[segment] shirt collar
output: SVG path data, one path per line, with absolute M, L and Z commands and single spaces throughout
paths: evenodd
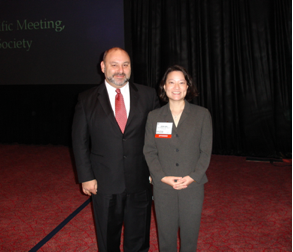
M 109 93 L 113 94 L 113 92 L 116 96 L 116 89 L 118 88 L 116 88 L 111 85 L 105 80 L 105 84 L 107 89 Z M 125 93 L 125 92 L 129 91 L 129 82 L 127 82 L 125 86 L 124 84 L 124 86 L 120 88 L 120 90 L 123 96 Z

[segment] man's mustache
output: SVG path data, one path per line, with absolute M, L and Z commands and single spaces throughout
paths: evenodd
M 126 74 L 122 73 L 123 74 L 114 74 L 113 77 L 116 76 L 124 76 L 125 78 Z

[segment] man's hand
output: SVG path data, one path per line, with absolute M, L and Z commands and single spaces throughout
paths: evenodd
M 149 183 L 152 184 L 152 178 L 153 177 L 149 176 Z
M 96 194 L 97 192 L 98 186 L 97 184 L 97 180 L 95 179 L 90 181 L 84 182 L 82 184 L 82 189 L 84 194 L 91 196 L 91 194 Z

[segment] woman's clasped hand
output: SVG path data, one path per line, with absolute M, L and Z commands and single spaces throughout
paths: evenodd
M 187 188 L 190 184 L 194 182 L 194 178 L 193 180 L 190 176 L 181 177 L 167 176 L 165 176 L 161 181 L 173 187 L 174 189 L 179 190 Z

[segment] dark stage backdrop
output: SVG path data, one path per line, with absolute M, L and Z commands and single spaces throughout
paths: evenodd
M 62 0 L 58 1 L 46 0 L 0 0 L 0 84 L 96 84 L 102 79 L 97 73 L 97 67 L 101 53 L 107 49 L 114 46 L 124 47 L 124 28 L 123 1 L 111 0 L 88 0 L 78 1 Z
M 134 81 L 156 87 L 167 67 L 173 64 L 179 64 L 187 68 L 199 90 L 200 95 L 194 102 L 209 109 L 213 117 L 214 135 L 213 154 L 223 154 L 261 156 L 291 156 L 292 136 L 291 132 L 292 74 L 291 56 L 292 34 L 292 4 L 290 0 L 168 0 L 125 0 L 126 46 L 133 58 L 132 62 Z
M 71 146 L 71 128 L 74 110 L 77 99 L 77 93 L 94 86 L 89 84 L 79 85 L 74 84 L 60 85 L 51 85 L 4 85 L 0 86 L 0 110 L 1 114 L 0 127 L 0 143 L 41 144 L 49 144 Z
M 212 113 L 214 128 L 214 140 L 213 153 L 218 154 L 268 156 L 291 155 L 291 2 L 287 0 L 225 0 L 149 0 L 124 0 L 125 46 L 132 58 L 133 78 L 135 82 L 155 87 L 169 65 L 177 63 L 187 68 L 199 88 L 200 95 L 195 102 L 208 108 Z M 34 1 L 0 1 L 1 22 L 0 40 L 1 46 L 9 45 L 2 42 L 13 41 L 33 40 L 30 48 L 1 49 L 0 66 L 0 84 L 16 83 L 17 79 L 20 85 L 0 85 L 0 143 L 53 144 L 71 145 L 70 135 L 72 118 L 77 95 L 81 91 L 99 82 L 100 78 L 96 68 L 102 51 L 115 45 L 123 47 L 120 39 L 123 11 L 123 2 L 114 0 L 57 1 L 42 0 Z M 60 20 L 65 27 L 59 33 L 51 29 L 42 29 L 4 31 L 11 28 L 16 29 L 18 24 L 24 27 L 24 22 L 37 22 L 36 27 L 43 19 L 55 21 Z M 103 5 L 107 7 L 101 13 L 99 8 Z M 69 72 L 68 79 L 62 74 Z M 107 35 L 114 39 L 106 40 Z M 34 61 L 39 54 L 40 60 Z M 118 30 L 111 28 L 119 26 Z M 36 81 L 43 77 L 42 81 Z
M 124 47 L 124 17 L 123 0 L 87 0 L 79 1 L 61 0 L 57 1 L 47 0 L 0 0 L 0 143 L 41 144 L 54 144 L 71 145 L 71 124 L 78 93 L 99 83 L 103 78 L 101 74 L 99 64 L 103 51 L 114 46 Z

